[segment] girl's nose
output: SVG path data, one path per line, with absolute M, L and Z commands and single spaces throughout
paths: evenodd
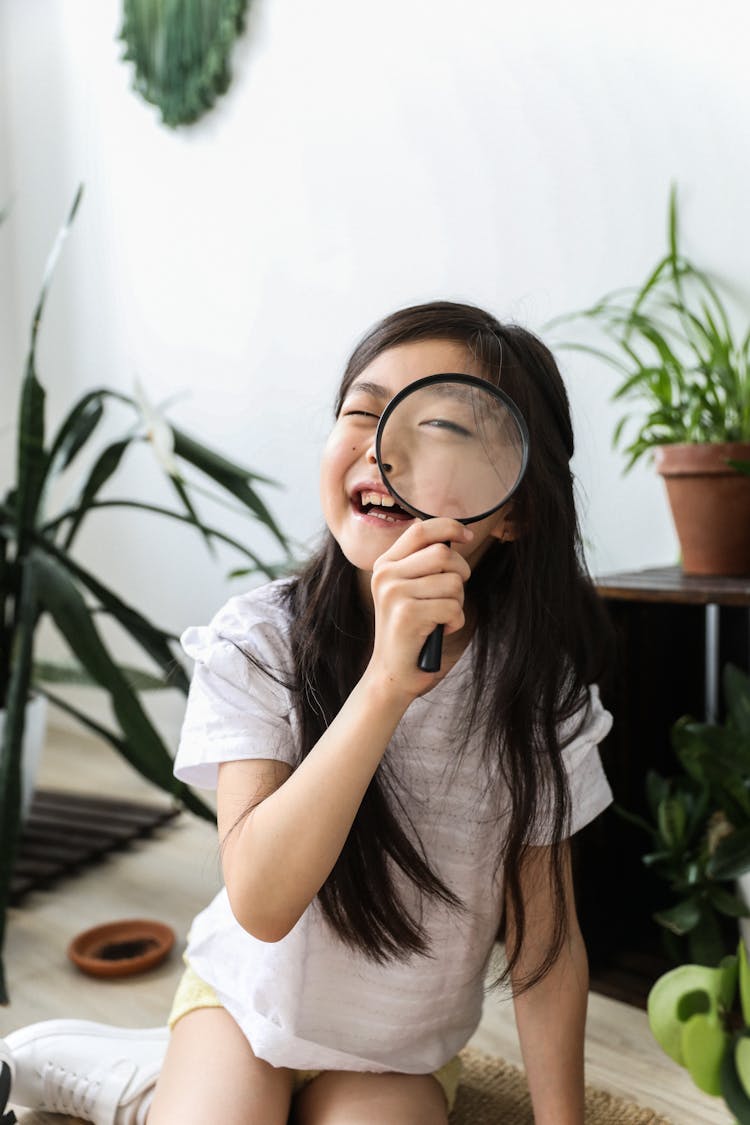
M 368 464 L 377 465 L 377 459 L 374 442 L 367 451 L 366 457 Z M 383 468 L 385 472 L 390 472 L 393 466 L 383 461 Z

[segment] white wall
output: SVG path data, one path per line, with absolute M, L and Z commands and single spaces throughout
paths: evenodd
M 54 421 L 83 389 L 103 382 L 129 391 L 137 374 L 155 399 L 190 390 L 171 413 L 175 422 L 286 485 L 269 498 L 286 529 L 307 542 L 319 526 L 316 468 L 342 363 L 358 337 L 375 319 L 401 305 L 441 296 L 474 301 L 536 330 L 557 313 L 585 305 L 608 289 L 640 281 L 664 248 L 668 184 L 679 182 L 686 251 L 733 283 L 747 310 L 750 82 L 747 76 L 748 11 L 744 0 L 707 4 L 634 0 L 627 8 L 584 0 L 501 5 L 492 0 L 385 0 L 369 5 L 338 0 L 254 0 L 246 34 L 235 51 L 233 85 L 214 111 L 195 126 L 171 132 L 130 88 L 131 72 L 115 39 L 121 16 L 118 0 L 6 0 L 0 23 L 3 84 L 0 184 L 16 196 L 10 231 L 0 232 L 0 267 L 11 274 L 12 302 L 3 306 L 0 405 L 4 424 L 15 401 L 30 317 L 48 248 L 81 180 L 86 186 L 84 202 L 56 277 L 40 344 L 40 370 Z M 584 528 L 593 572 L 674 562 L 677 549 L 661 484 L 646 466 L 622 478 L 622 457 L 611 452 L 613 374 L 570 353 L 561 355 L 575 411 Z M 81 558 L 138 605 L 175 630 L 207 619 L 233 588 L 222 577 L 235 558 L 211 562 L 198 539 L 147 516 L 99 516 L 81 542 Z M 134 463 L 115 493 L 167 498 L 145 456 Z M 1 430 L 0 467 L 9 466 L 7 430 Z M 180 715 L 178 702 L 166 720 L 172 731 Z

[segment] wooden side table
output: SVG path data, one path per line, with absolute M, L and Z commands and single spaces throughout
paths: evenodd
M 609 682 L 602 685 L 603 700 L 615 717 L 614 729 L 602 745 L 602 758 L 618 805 L 646 815 L 645 776 L 650 768 L 668 776 L 676 771 L 676 760 L 670 744 L 670 727 L 684 713 L 713 721 L 722 716 L 721 670 L 727 661 L 750 668 L 750 578 L 700 578 L 683 575 L 678 567 L 609 574 L 594 580 L 608 608 L 616 633 L 616 656 Z M 649 839 L 610 810 L 576 836 L 574 851 L 579 911 L 591 962 L 593 988 L 632 1003 L 644 1004 L 649 985 L 667 965 L 662 956 L 660 931 L 651 915 L 669 902 L 665 886 L 645 869 L 640 858 L 648 849 Z

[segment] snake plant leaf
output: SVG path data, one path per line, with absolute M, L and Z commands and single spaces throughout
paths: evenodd
M 129 747 L 127 741 L 94 720 L 64 699 L 45 688 L 40 686 L 39 691 L 52 703 L 87 728 L 101 740 L 111 745 L 125 760 L 129 760 Z M 215 813 L 195 792 L 185 785 L 175 781 L 175 786 L 170 795 L 175 797 L 188 809 L 195 814 L 211 822 L 215 822 Z
M 33 548 L 28 561 L 35 575 L 40 607 L 49 612 L 57 628 L 79 661 L 108 693 L 124 738 L 128 760 L 144 777 L 166 791 L 177 795 L 181 788 L 172 773 L 172 759 L 145 713 L 137 697 L 101 639 L 82 596 L 64 568 L 54 560 Z
M 58 232 L 46 262 L 40 293 L 35 311 L 33 315 L 28 363 L 29 368 L 34 368 L 36 342 L 41 321 L 44 307 L 54 271 L 63 245 L 70 231 L 83 195 L 83 183 L 77 189 L 69 214 L 65 222 Z
M 176 637 L 151 624 L 146 618 L 112 591 L 105 587 L 89 572 L 53 543 L 37 534 L 36 541 L 38 550 L 59 564 L 60 568 L 87 588 L 97 599 L 102 608 L 112 615 L 118 622 L 166 674 L 169 683 L 186 694 L 189 687 L 189 680 L 181 664 L 175 659 L 168 641 L 178 641 Z
M 61 472 L 68 468 L 82 448 L 86 445 L 104 415 L 104 410 L 101 391 L 96 391 L 85 395 L 77 402 L 59 427 L 50 450 L 50 463 Z
M 184 518 L 196 528 L 200 532 L 211 555 L 215 557 L 215 548 L 211 537 L 199 517 L 182 480 L 177 477 L 169 475 L 168 479 L 177 494 L 185 509 L 186 515 Z
M 292 565 L 291 560 L 282 563 L 272 564 L 266 563 L 242 542 L 217 529 L 202 523 L 200 528 L 204 534 L 232 546 L 251 560 L 254 565 L 241 573 L 249 574 L 262 573 L 270 579 L 275 578 L 284 568 Z M 112 499 L 105 501 L 95 501 L 90 504 L 89 510 L 117 507 L 128 507 L 159 514 L 172 519 L 192 525 L 194 521 L 181 513 L 160 506 L 138 501 Z M 70 515 L 75 514 L 73 510 L 69 510 L 45 525 L 43 531 L 48 532 L 54 531 L 55 527 Z
M 730 1048 L 731 1037 L 715 1011 L 707 1014 L 696 1014 L 686 1021 L 682 1031 L 681 1043 L 684 1063 L 696 1086 L 707 1094 L 720 1097 L 722 1092 L 721 1077 L 721 1069 L 724 1057 Z
M 745 1047 L 739 1056 L 739 1063 L 743 1068 L 744 1079 L 741 1077 L 738 1068 L 738 1048 L 741 1042 L 746 1041 L 750 1035 L 750 1029 L 745 1028 L 736 1035 L 729 1051 L 725 1054 L 721 1069 L 721 1092 L 726 1104 L 740 1125 L 750 1125 L 750 1098 L 747 1091 L 747 1050 Z
M 275 483 L 266 478 L 258 475 L 228 460 L 177 429 L 173 427 L 175 442 L 175 454 L 193 465 L 219 484 L 243 503 L 274 535 L 284 550 L 288 550 L 288 540 L 276 523 L 263 501 L 249 485 L 247 481 L 258 481 L 268 484 Z
M 105 448 L 97 458 L 89 473 L 76 503 L 76 512 L 67 530 L 64 541 L 64 547 L 67 551 L 71 547 L 81 523 L 98 492 L 117 470 L 124 454 L 133 439 L 129 437 L 112 443 Z
M 21 586 L 19 602 L 20 617 L 11 667 L 0 758 L 0 1004 L 8 1004 L 8 997 L 2 958 L 11 875 L 17 850 L 20 827 L 21 784 L 20 769 L 26 705 L 31 679 L 33 655 L 33 641 L 36 624 L 37 588 L 35 573 L 25 558 L 21 564 Z
M 40 501 L 49 458 L 44 448 L 45 436 L 45 392 L 30 366 L 24 378 L 21 397 L 17 455 L 18 489 L 16 500 L 16 510 L 18 545 L 18 557 L 23 557 L 28 547 L 30 532 L 38 522 Z
M 32 685 L 36 687 L 45 683 L 51 683 L 90 687 L 99 687 L 98 682 L 79 664 L 60 664 L 48 661 L 33 661 Z M 159 677 L 143 670 L 127 665 L 120 664 L 119 668 L 134 691 L 154 691 L 171 689 L 174 685 L 167 682 L 163 676 Z

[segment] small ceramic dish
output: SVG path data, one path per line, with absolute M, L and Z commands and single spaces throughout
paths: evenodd
M 99 977 L 118 977 L 140 973 L 156 966 L 166 958 L 174 945 L 175 937 L 173 930 L 165 924 L 153 920 L 134 919 L 117 921 L 95 927 L 78 934 L 68 946 L 68 957 L 82 972 Z

